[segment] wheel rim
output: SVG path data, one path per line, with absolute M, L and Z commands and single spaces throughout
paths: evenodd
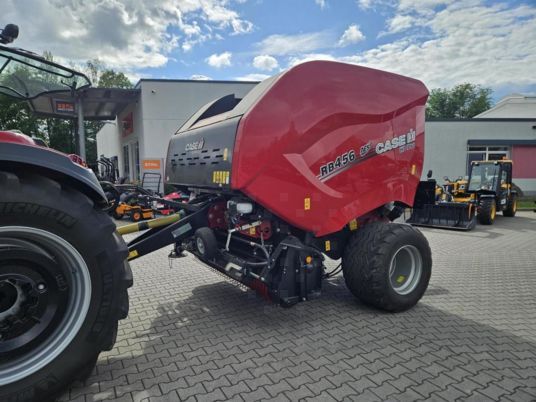
M 514 200 L 513 205 L 512 211 L 515 213 L 517 210 L 517 200 Z
M 50 232 L 35 228 L 20 226 L 6 226 L 0 229 L 0 387 L 21 380 L 36 372 L 51 362 L 64 351 L 78 333 L 85 320 L 89 308 L 91 295 L 91 281 L 88 267 L 80 253 L 67 241 Z
M 196 240 L 197 247 L 198 251 L 201 255 L 204 255 L 205 253 L 205 245 L 203 241 L 199 236 Z
M 496 211 L 496 206 L 493 202 L 491 209 L 491 220 L 494 220 L 495 219 Z
M 399 248 L 392 257 L 389 270 L 389 278 L 392 289 L 397 293 L 401 295 L 406 295 L 410 293 L 416 288 L 420 281 L 422 274 L 422 258 L 420 252 L 415 246 L 410 245 L 406 245 Z

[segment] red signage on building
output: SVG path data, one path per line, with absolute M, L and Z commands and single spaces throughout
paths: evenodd
M 122 136 L 125 137 L 129 135 L 133 132 L 133 114 L 134 113 L 130 112 L 121 120 L 122 128 Z

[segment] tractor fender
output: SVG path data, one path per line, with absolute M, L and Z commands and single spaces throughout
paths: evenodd
M 108 201 L 93 171 L 74 162 L 66 155 L 53 149 L 27 144 L 4 142 L 0 141 L 0 169 L 6 169 L 18 172 L 25 170 L 33 171 L 49 177 L 58 181 L 66 183 L 88 196 L 96 205 L 103 207 L 107 205 Z

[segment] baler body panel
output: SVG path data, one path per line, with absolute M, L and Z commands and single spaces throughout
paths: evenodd
M 173 136 L 168 147 L 168 153 L 166 161 L 166 179 L 168 183 L 183 186 L 192 186 L 211 189 L 230 189 L 231 177 L 231 167 L 236 133 L 241 116 L 237 116 L 220 122 L 216 124 L 207 124 Z
M 361 216 L 391 201 L 399 201 L 411 206 L 421 176 L 424 150 L 424 114 L 428 91 L 420 81 L 390 73 L 352 65 L 329 62 L 311 62 L 297 66 L 282 74 L 244 115 L 239 125 L 233 159 L 232 188 L 241 191 L 289 223 L 320 236 L 338 231 L 351 220 Z M 356 157 L 350 162 L 345 163 L 351 150 Z M 405 138 L 403 146 L 399 146 L 401 135 Z M 333 167 L 331 171 L 325 167 L 331 163 Z M 393 147 L 393 138 L 398 145 Z
M 428 91 L 421 81 L 386 72 L 343 63 L 315 61 L 299 65 L 262 82 L 232 109 L 181 130 L 171 140 L 168 156 L 166 175 L 169 183 L 195 187 L 218 187 L 224 190 L 240 191 L 291 225 L 321 236 L 336 232 L 349 222 L 395 200 L 412 206 L 422 170 L 424 147 L 424 116 Z M 228 149 L 227 162 L 216 169 L 210 166 L 173 166 L 173 158 L 184 157 L 186 145 L 204 139 L 203 146 L 209 150 L 224 147 Z M 214 171 L 230 169 L 229 183 L 218 183 Z M 201 151 L 187 152 L 197 156 Z

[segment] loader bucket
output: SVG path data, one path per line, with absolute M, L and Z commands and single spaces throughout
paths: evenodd
M 420 226 L 442 228 L 448 229 L 467 230 L 473 229 L 476 223 L 475 205 L 468 203 L 446 202 L 440 202 L 435 204 L 428 204 L 422 205 L 418 208 L 413 208 L 411 215 L 405 222 L 415 226 Z

